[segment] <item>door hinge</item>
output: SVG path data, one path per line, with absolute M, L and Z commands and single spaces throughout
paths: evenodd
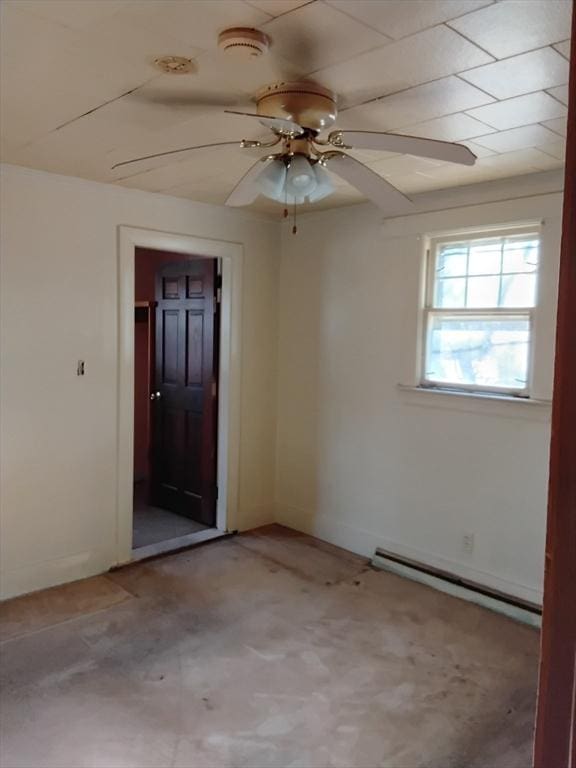
M 218 274 L 215 279 L 215 300 L 217 304 L 221 304 L 222 288 L 222 275 Z

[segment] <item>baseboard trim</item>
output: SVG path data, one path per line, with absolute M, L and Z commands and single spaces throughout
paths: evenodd
M 526 624 L 536 627 L 541 627 L 541 608 L 534 604 L 454 575 L 454 574 L 407 559 L 378 548 L 375 553 L 372 562 L 373 567 L 386 571 L 425 585 L 439 591 L 499 613 Z
M 466 580 L 539 606 L 542 604 L 543 591 L 529 586 L 520 584 L 507 579 L 431 553 L 407 546 L 386 538 L 377 533 L 353 526 L 322 514 L 318 515 L 293 507 L 276 503 L 276 522 L 316 537 L 370 559 L 377 548 L 455 575 Z

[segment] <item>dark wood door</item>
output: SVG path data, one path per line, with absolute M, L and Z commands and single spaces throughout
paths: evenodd
M 156 273 L 156 372 L 152 406 L 154 414 L 152 476 L 152 499 L 154 504 L 210 526 L 216 523 L 216 493 L 217 342 L 216 259 L 197 259 L 168 264 Z

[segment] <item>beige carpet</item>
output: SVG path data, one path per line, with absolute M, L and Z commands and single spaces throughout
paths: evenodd
M 110 584 L 111 602 L 107 606 L 99 579 L 92 605 L 84 588 L 76 601 L 69 586 L 69 615 L 44 594 L 6 604 L 12 638 L 1 646 L 1 768 L 160 768 L 166 766 L 284 768 L 529 768 L 539 634 L 500 616 L 384 572 L 373 572 L 362 559 L 275 526 L 158 560 L 135 565 L 103 577 Z

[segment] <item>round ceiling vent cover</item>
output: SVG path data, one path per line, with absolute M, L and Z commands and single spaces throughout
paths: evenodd
M 170 74 L 186 74 L 195 72 L 196 67 L 194 61 L 186 57 L 178 56 L 163 56 L 155 59 L 154 62 L 155 66 L 163 72 Z
M 220 33 L 218 39 L 218 47 L 228 53 L 248 58 L 261 56 L 267 52 L 270 44 L 269 38 L 263 33 L 253 28 L 235 27 L 224 30 Z

